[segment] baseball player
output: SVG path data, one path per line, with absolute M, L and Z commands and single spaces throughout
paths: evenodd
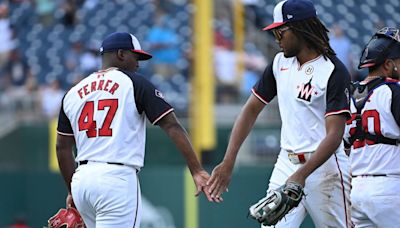
M 369 68 L 369 75 L 363 80 L 355 85 L 351 105 L 352 118 L 348 120 L 344 137 L 345 145 L 350 147 L 352 186 L 350 197 L 352 203 L 351 210 L 352 221 L 356 227 L 398 227 L 400 223 L 400 198 L 399 194 L 400 186 L 400 148 L 398 144 L 400 137 L 400 86 L 398 82 L 400 71 L 400 31 L 396 28 L 385 27 L 374 34 L 364 50 L 360 60 L 359 68 Z
M 292 181 L 302 185 L 306 196 L 298 206 L 276 225 L 276 227 L 299 227 L 308 212 L 316 227 L 349 227 L 350 223 L 349 202 L 350 182 L 348 158 L 344 151 L 342 140 L 346 119 L 350 117 L 349 104 L 349 94 L 350 76 L 344 65 L 338 59 L 329 44 L 328 31 L 318 18 L 313 3 L 308 0 L 286 0 L 278 3 L 274 9 L 274 22 L 263 30 L 272 31 L 281 50 L 266 68 L 261 78 L 253 88 L 252 92 L 234 124 L 226 153 L 224 159 L 214 170 L 209 181 L 211 197 L 219 197 L 228 187 L 237 154 L 243 142 L 249 133 L 257 117 L 262 110 L 273 98 L 277 97 L 282 122 L 281 133 L 281 150 L 270 179 L 269 189 L 275 189 L 287 182 Z
M 201 192 L 206 185 L 209 175 L 204 171 L 195 154 L 186 132 L 177 119 L 172 108 L 164 99 L 162 93 L 143 77 L 135 73 L 139 61 L 151 59 L 151 55 L 142 50 L 137 38 L 131 34 L 117 32 L 107 36 L 102 43 L 100 51 L 102 55 L 102 69 L 89 75 L 66 93 L 63 99 L 58 121 L 57 154 L 60 169 L 68 189 L 67 207 L 76 206 L 88 228 L 98 227 L 123 228 L 140 226 L 141 210 L 141 195 L 137 173 L 143 166 L 145 151 L 146 118 L 153 124 L 161 127 L 176 145 L 185 158 L 197 189 L 196 196 Z M 71 149 L 76 145 L 77 155 L 75 160 Z M 78 165 L 75 171 L 75 161 Z

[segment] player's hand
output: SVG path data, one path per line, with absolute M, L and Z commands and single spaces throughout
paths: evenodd
M 71 194 L 70 193 L 67 195 L 66 202 L 66 207 L 67 209 L 71 207 L 74 207 L 75 209 L 75 205 Z
M 305 185 L 305 181 L 306 177 L 305 177 L 298 172 L 293 173 L 287 180 L 286 183 L 290 182 L 290 181 L 300 184 L 303 188 Z
M 223 200 L 221 196 L 224 191 L 228 192 L 228 186 L 230 182 L 233 166 L 228 164 L 224 162 L 222 162 L 217 166 L 215 167 L 210 178 L 207 183 L 209 192 L 211 194 L 211 198 L 218 202 L 220 202 Z
M 205 192 L 204 193 L 209 202 L 216 202 L 211 198 L 211 194 L 208 191 L 207 185 L 207 181 L 210 177 L 210 175 L 204 170 L 202 170 L 198 172 L 193 174 L 193 179 L 195 183 L 196 187 L 196 191 L 195 196 L 197 197 L 201 192 Z

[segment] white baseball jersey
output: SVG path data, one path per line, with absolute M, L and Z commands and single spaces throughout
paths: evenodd
M 364 106 L 361 111 L 363 126 L 363 130 L 372 135 L 377 135 L 396 140 L 400 140 L 400 87 L 399 83 L 392 80 L 387 79 L 370 92 L 370 95 L 367 99 Z M 352 146 L 350 155 L 351 159 L 351 168 L 353 176 L 366 175 L 376 175 L 389 174 L 400 175 L 400 147 L 397 145 L 378 143 L 373 140 L 363 140 L 361 141 L 355 141 Z M 346 130 L 343 138 L 348 142 L 350 137 L 356 133 L 356 119 L 357 110 L 352 99 L 351 106 L 352 118 L 347 121 Z
M 275 189 L 282 185 L 303 164 L 294 164 L 289 160 L 288 149 L 297 153 L 315 151 L 326 135 L 325 118 L 330 115 L 345 115 L 350 117 L 349 102 L 349 94 L 350 76 L 343 64 L 335 57 L 325 59 L 322 55 L 300 66 L 296 57 L 285 58 L 283 53 L 278 53 L 271 64 L 267 67 L 262 77 L 253 88 L 253 94 L 266 104 L 277 95 L 282 122 L 281 137 L 281 149 L 269 182 L 269 190 Z M 307 196 L 298 207 L 293 210 L 275 226 L 278 227 L 299 227 L 307 213 L 310 214 L 316 227 L 349 227 L 350 222 L 349 205 L 350 180 L 348 158 L 341 146 L 327 161 L 307 177 L 304 190 Z
M 252 91 L 254 95 L 267 105 L 276 95 L 278 98 L 279 108 L 282 121 L 281 136 L 281 148 L 299 153 L 314 151 L 326 135 L 325 122 L 325 117 L 335 114 L 342 114 L 350 116 L 349 105 L 349 93 L 350 77 L 344 65 L 335 57 L 331 59 L 326 59 L 322 56 L 305 63 L 301 67 L 296 57 L 289 58 L 285 58 L 283 53 L 278 53 L 275 57 L 272 64 L 267 67 L 262 77 L 254 87 Z
M 77 151 L 76 161 L 92 161 L 120 163 L 137 167 L 142 167 L 144 162 L 146 127 L 146 115 L 152 124 L 156 124 L 165 115 L 173 111 L 173 109 L 163 98 L 162 94 L 151 83 L 141 76 L 135 73 L 120 70 L 116 68 L 109 68 L 109 69 L 96 72 L 90 75 L 68 91 L 64 97 L 62 103 L 57 130 L 59 134 L 74 136 L 76 141 Z

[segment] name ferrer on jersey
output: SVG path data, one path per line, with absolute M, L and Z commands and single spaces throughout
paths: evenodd
M 108 79 L 109 80 L 96 80 L 86 84 L 77 90 L 77 92 L 79 96 L 81 99 L 85 96 L 93 92 L 98 91 L 104 91 L 108 92 L 113 95 L 114 95 L 115 91 L 119 88 L 119 84 Z M 101 77 L 101 73 L 100 75 L 97 77 Z

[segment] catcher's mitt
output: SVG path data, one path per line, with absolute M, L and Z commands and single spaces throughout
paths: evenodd
M 86 227 L 78 211 L 74 208 L 71 207 L 67 209 L 62 208 L 53 216 L 48 220 L 48 228 L 86 228 Z
M 304 196 L 303 188 L 301 185 L 295 182 L 289 182 L 275 190 L 269 191 L 266 197 L 262 198 L 259 202 L 253 205 L 249 209 L 249 214 L 255 219 L 259 222 L 266 226 L 274 225 L 280 221 L 292 208 L 297 207 L 302 199 L 303 194 Z

